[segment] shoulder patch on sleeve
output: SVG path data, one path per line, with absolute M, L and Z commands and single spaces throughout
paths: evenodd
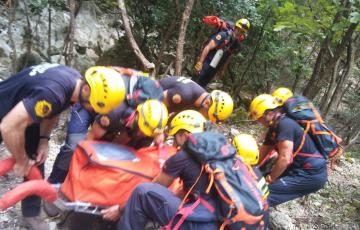
M 175 94 L 174 96 L 173 94 L 172 100 L 174 104 L 178 104 L 181 103 L 182 99 L 181 95 L 179 94 Z
M 216 40 L 221 40 L 222 37 L 219 33 L 216 37 Z
M 110 121 L 108 116 L 104 115 L 102 116 L 101 116 L 100 120 L 100 124 L 104 127 L 106 127 L 110 125 Z
M 52 104 L 49 102 L 45 100 L 40 100 L 42 101 L 37 101 L 35 105 L 35 110 L 36 116 L 44 118 L 42 117 L 44 117 L 48 116 L 52 111 Z

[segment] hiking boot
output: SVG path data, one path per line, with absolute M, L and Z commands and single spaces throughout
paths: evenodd
M 60 210 L 52 203 L 48 203 L 50 202 L 43 201 L 43 209 L 46 214 L 50 217 L 54 217 L 59 215 L 60 214 Z
M 23 217 L 22 224 L 23 227 L 26 227 L 31 230 L 50 230 L 50 226 L 39 216 L 34 216 L 36 217 Z

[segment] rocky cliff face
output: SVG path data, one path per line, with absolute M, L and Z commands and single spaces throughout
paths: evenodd
M 115 43 L 119 36 L 123 36 L 123 33 L 115 30 L 112 26 L 118 19 L 114 17 L 106 16 L 97 16 L 94 6 L 89 2 L 84 1 L 75 21 L 74 60 L 74 68 L 83 71 L 90 66 L 95 64 L 101 54 L 105 51 L 109 50 Z M 64 41 L 66 36 L 70 18 L 68 12 L 56 10 L 58 11 L 52 11 L 51 34 L 51 62 L 58 62 L 64 45 Z M 46 8 L 40 16 L 31 16 L 30 19 L 33 36 L 33 51 L 36 58 L 46 61 L 46 55 L 48 47 L 48 13 Z M 0 6 L 0 78 L 4 79 L 11 75 L 10 72 L 11 60 L 10 56 L 13 51 L 10 41 L 8 31 L 9 20 L 5 6 Z M 24 42 L 25 28 L 27 24 L 25 11 L 23 5 L 19 5 L 16 11 L 15 20 L 11 28 L 18 58 L 27 51 Z M 64 60 L 62 57 L 62 64 Z

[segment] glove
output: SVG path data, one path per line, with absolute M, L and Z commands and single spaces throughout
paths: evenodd
M 194 69 L 199 73 L 202 69 L 203 65 L 201 62 L 197 62 L 195 66 L 194 65 Z

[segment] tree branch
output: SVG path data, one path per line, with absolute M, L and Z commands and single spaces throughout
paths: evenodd
M 153 62 L 148 61 L 139 48 L 136 42 L 132 33 L 129 19 L 127 13 L 125 5 L 124 0 L 118 0 L 118 4 L 120 9 L 123 22 L 125 30 L 129 44 L 138 60 L 140 61 L 143 66 L 144 70 L 147 71 L 151 72 L 154 70 L 155 66 Z

